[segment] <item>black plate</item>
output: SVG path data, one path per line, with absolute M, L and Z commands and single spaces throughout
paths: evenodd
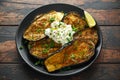
M 84 16 L 84 10 L 81 9 L 75 6 L 67 4 L 48 4 L 50 5 L 46 5 L 38 8 L 29 13 L 23 20 L 20 25 L 18 30 L 16 34 L 16 42 L 17 48 L 21 56 L 26 63 L 31 67 L 37 71 L 48 75 L 57 76 L 62 76 L 71 75 L 82 71 L 89 67 L 96 59 L 98 56 L 100 52 L 102 44 L 102 35 L 100 30 L 98 26 L 96 24 L 96 28 L 98 32 L 99 39 L 97 44 L 96 47 L 94 56 L 88 61 L 82 64 L 78 65 L 77 66 L 72 68 L 72 69 L 64 71 L 59 71 L 52 73 L 47 72 L 47 71 L 44 67 L 39 65 L 37 66 L 34 65 L 34 64 L 36 60 L 35 58 L 30 55 L 27 48 L 26 47 L 24 43 L 24 41 L 23 37 L 22 37 L 25 30 L 30 24 L 35 17 L 35 16 L 39 14 L 48 12 L 52 10 L 60 11 L 67 12 L 65 13 L 72 11 L 78 12 L 81 16 Z M 23 49 L 20 49 L 21 46 L 23 46 Z

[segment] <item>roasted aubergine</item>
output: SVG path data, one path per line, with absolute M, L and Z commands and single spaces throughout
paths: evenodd
M 59 69 L 63 68 L 67 66 L 70 66 L 84 62 L 88 60 L 94 55 L 95 45 L 96 45 L 98 40 L 98 36 L 97 31 L 93 28 L 90 28 L 80 31 L 74 35 L 74 39 L 73 43 L 69 46 L 66 47 L 58 53 L 55 54 L 51 56 L 47 59 L 45 61 L 45 65 L 48 71 L 51 72 L 52 72 Z
M 86 40 L 87 39 L 93 41 L 96 46 L 98 39 L 98 35 L 96 30 L 94 29 L 96 28 L 88 28 L 86 29 L 78 32 L 74 35 L 74 39 L 85 39 Z
M 30 54 L 39 59 L 45 59 L 46 58 L 61 48 L 61 45 L 54 42 L 52 39 L 48 38 L 44 38 L 38 41 L 31 41 L 28 43 L 28 47 Z
M 45 29 L 50 27 L 50 23 L 54 21 L 61 21 L 64 15 L 64 13 L 55 11 L 50 11 L 49 13 L 43 14 L 38 15 L 35 19 L 26 30 L 23 36 L 23 38 L 24 38 L 30 41 L 36 41 L 41 39 L 45 37 L 46 35 L 45 36 L 44 31 Z
M 45 65 L 48 71 L 48 72 L 52 72 L 59 69 L 63 68 L 63 67 L 75 65 L 86 61 L 90 59 L 94 54 L 95 45 L 94 44 L 91 40 L 84 40 L 78 39 L 76 40 L 75 40 L 73 44 L 67 47 L 66 47 L 61 51 L 49 57 L 45 60 Z
M 84 19 L 77 13 L 73 12 L 69 12 L 64 18 L 63 21 L 64 23 L 72 25 L 73 29 L 77 32 L 77 31 L 82 30 L 86 27 L 84 26 L 87 26 L 87 24 L 85 20 L 86 19 Z

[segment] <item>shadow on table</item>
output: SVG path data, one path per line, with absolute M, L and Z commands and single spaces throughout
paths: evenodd
M 102 75 L 100 74 L 101 72 L 100 73 L 101 69 L 98 69 L 98 65 L 96 64 L 94 64 L 90 67 L 82 72 L 69 76 L 55 77 L 57 76 L 53 77 L 55 76 L 49 76 L 38 72 L 34 70 L 26 64 L 22 65 L 22 71 L 23 71 L 25 76 L 30 80 L 78 80 L 82 79 L 86 80 L 90 79 L 88 80 L 96 79 Z

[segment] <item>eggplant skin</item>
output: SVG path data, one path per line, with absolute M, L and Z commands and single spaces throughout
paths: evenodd
M 30 24 L 30 25 L 25 31 L 23 35 L 23 38 L 30 41 L 36 41 L 41 39 L 47 36 L 44 34 L 44 30 L 47 28 L 49 28 L 51 23 L 53 20 L 56 21 L 61 21 L 64 15 L 64 13 L 55 11 L 53 11 L 55 10 L 51 11 L 45 14 L 41 14 L 35 17 L 34 21 Z
M 95 47 L 94 43 L 90 40 L 84 40 L 78 39 L 74 41 L 72 45 L 65 47 L 64 49 L 57 53 L 47 58 L 44 63 L 48 71 L 48 72 L 52 72 L 60 69 L 65 67 L 74 65 L 79 64 L 88 60 L 94 55 L 94 51 Z
M 30 41 L 28 44 L 29 53 L 33 56 L 37 58 L 38 59 L 44 59 L 53 54 L 55 53 L 53 52 L 55 52 L 61 48 L 61 45 L 54 42 L 52 39 L 48 38 L 43 38 L 45 39 L 42 39 L 38 41 Z
M 86 20 L 81 17 L 78 13 L 74 12 L 70 12 L 64 17 L 63 22 L 67 24 L 72 25 L 72 27 L 76 28 L 78 30 L 76 31 L 82 30 L 86 27 L 84 26 L 87 26 L 87 24 Z

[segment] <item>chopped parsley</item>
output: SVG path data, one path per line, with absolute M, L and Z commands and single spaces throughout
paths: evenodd
M 23 46 L 20 46 L 19 49 L 22 50 L 23 48 Z
M 82 51 L 78 53 L 81 55 L 85 55 L 83 54 L 86 52 Z
M 58 26 L 59 28 L 61 24 L 62 25 L 61 21 Z
M 24 44 L 27 44 L 29 42 L 26 40 L 24 40 Z
M 73 54 L 71 54 L 70 58 L 75 59 L 75 55 Z
M 64 13 L 64 16 L 68 15 L 66 14 L 68 13 Z
M 40 28 L 35 31 L 39 33 L 41 30 Z
M 50 18 L 49 22 L 50 21 L 51 22 L 55 21 L 55 18 L 54 17 Z
M 49 45 L 48 44 L 44 44 L 44 48 L 49 48 Z
M 44 27 L 46 24 L 46 22 L 44 22 L 43 25 Z
M 55 46 L 54 41 L 51 41 L 49 45 L 51 49 L 52 48 Z
M 61 43 L 61 41 L 58 41 L 58 43 Z
M 72 26 L 72 30 L 76 32 L 77 31 L 78 31 L 77 27 L 76 29 L 75 26 Z
M 83 17 L 81 18 L 85 20 L 85 17 Z
M 32 45 L 28 44 L 28 49 L 31 49 L 32 47 Z
M 69 42 L 72 40 L 70 38 L 66 38 L 68 41 Z
M 70 32 L 69 34 L 70 38 L 72 36 Z
M 46 49 L 43 49 L 42 52 L 44 54 L 46 54 L 48 51 L 47 47 Z
M 57 35 L 59 36 L 60 34 L 58 31 Z
M 66 71 L 71 69 L 71 67 L 66 67 L 64 68 L 63 68 L 59 71 Z
M 34 40 L 33 34 L 31 37 L 32 40 Z
M 36 66 L 40 64 L 43 65 L 43 60 L 39 60 L 37 61 L 36 61 L 34 65 Z
M 40 61 L 38 61 L 34 63 L 36 64 L 34 65 L 39 65 L 40 63 Z
M 82 33 L 80 30 L 79 32 L 80 36 Z
M 89 48 L 93 48 L 94 47 L 90 45 Z

